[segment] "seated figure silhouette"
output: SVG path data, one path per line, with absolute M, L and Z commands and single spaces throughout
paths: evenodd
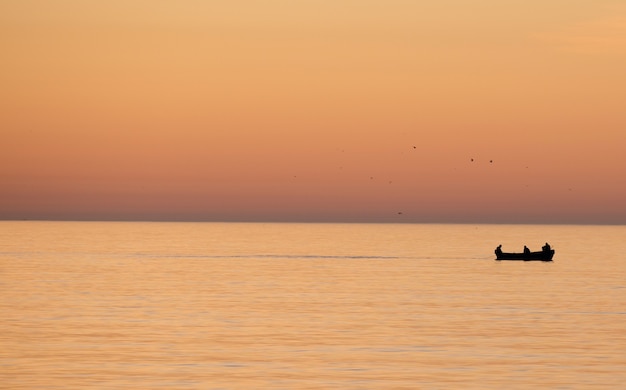
M 525 244 L 524 249 L 524 254 L 528 255 L 529 253 L 530 255 L 530 251 L 529 249 Z
M 551 246 L 546 242 L 546 243 L 542 248 L 543 251 L 545 252 L 549 252 L 551 250 Z

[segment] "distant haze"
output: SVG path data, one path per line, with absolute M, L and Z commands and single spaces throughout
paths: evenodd
M 180 1 L 118 0 L 87 2 L 80 0 L 4 0 L 0 5 L 0 173 L 0 219 L 74 219 L 268 221 L 578 223 L 626 223 L 626 7 L 619 1 L 600 0 L 566 1 L 362 1 Z

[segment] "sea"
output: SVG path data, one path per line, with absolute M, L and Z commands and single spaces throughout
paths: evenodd
M 1 221 L 0 226 L 0 389 L 587 389 L 623 389 L 626 382 L 626 226 L 556 225 L 211 223 Z M 556 251 L 553 262 L 495 261 L 494 249 L 501 243 L 503 251 L 539 250 L 547 241 Z

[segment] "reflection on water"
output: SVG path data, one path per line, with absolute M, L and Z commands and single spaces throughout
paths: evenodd
M 622 261 L 625 227 L 444 225 L 205 224 L 0 222 L 0 382 L 3 388 L 407 388 L 620 388 L 626 379 L 626 263 Z M 540 246 L 547 240 L 556 248 L 555 262 L 494 262 L 493 250 L 497 244 Z M 599 258 L 593 248 L 603 249 Z

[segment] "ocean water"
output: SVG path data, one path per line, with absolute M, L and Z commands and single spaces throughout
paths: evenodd
M 126 222 L 0 222 L 0 388 L 13 389 L 156 389 L 532 389 L 618 389 L 626 383 L 626 226 L 335 224 L 142 223 Z M 537 251 L 547 241 L 557 250 L 553 262 L 494 261 L 493 249 L 500 243 L 505 251 L 520 251 L 524 244 Z

